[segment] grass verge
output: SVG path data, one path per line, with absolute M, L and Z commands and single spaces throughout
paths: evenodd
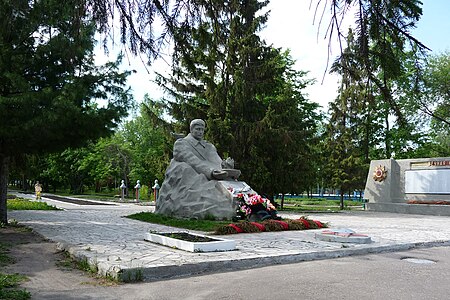
M 295 198 L 290 198 L 285 200 L 283 208 L 279 211 L 304 212 L 340 212 L 340 200 L 330 200 L 319 198 L 315 199 Z M 356 201 L 344 200 L 344 210 L 363 210 L 363 203 Z
M 0 299 L 5 299 L 23 300 L 31 298 L 31 294 L 27 291 L 19 288 L 20 282 L 27 280 L 26 276 L 18 274 L 6 274 L 2 272 L 0 274 Z M 11 245 L 6 243 L 0 242 L 0 266 L 5 266 L 14 263 L 14 259 L 11 257 L 9 255 Z
M 4 266 L 9 264 L 14 263 L 14 259 L 8 255 L 10 245 L 0 242 L 0 266 Z
M 312 206 L 292 205 L 284 205 L 283 209 L 279 209 L 278 211 L 281 212 L 288 212 L 309 213 L 316 213 L 325 212 L 323 213 L 337 212 L 342 211 L 338 208 L 340 207 L 316 206 L 312 207 Z M 351 209 L 345 208 L 343 209 L 345 210 L 349 210 Z
M 27 199 L 16 197 L 17 198 L 7 200 L 7 209 L 12 210 L 61 210 L 53 206 L 49 205 L 45 202 L 31 201 Z
M 286 227 L 280 224 L 280 221 L 274 220 L 269 220 L 257 222 L 255 223 L 260 223 L 260 226 L 254 224 L 254 222 L 242 221 L 237 222 L 227 221 L 206 220 L 186 219 L 178 219 L 149 212 L 142 212 L 127 216 L 129 218 L 141 221 L 165 225 L 190 230 L 196 230 L 222 235 L 243 232 L 252 233 L 250 232 L 271 231 L 294 230 L 325 228 L 329 226 L 325 223 L 321 223 L 319 228 L 317 221 L 310 220 L 305 217 L 303 217 L 297 220 L 286 219 L 281 223 L 285 223 Z M 239 226 L 239 230 L 235 228 Z M 304 222 L 308 223 L 306 226 Z
M 82 271 L 89 275 L 90 277 L 95 278 L 96 282 L 88 282 L 84 284 L 93 284 L 103 286 L 116 286 L 120 283 L 115 279 L 108 276 L 102 276 L 98 274 L 98 264 L 90 265 L 88 261 L 89 260 L 85 259 L 78 260 L 72 257 L 67 251 L 63 251 L 62 254 L 64 258 L 58 261 L 56 265 L 60 268 L 68 270 L 77 269 Z
M 18 289 L 19 283 L 23 281 L 27 280 L 27 277 L 22 275 L 16 274 L 6 274 L 0 273 L 0 299 L 10 300 L 23 300 L 31 298 L 31 294 L 27 291 L 23 289 Z
M 285 199 L 284 203 L 293 204 L 305 205 L 318 206 L 339 206 L 340 204 L 340 200 L 330 200 L 322 198 L 288 198 L 286 199 Z M 352 207 L 361 206 L 362 204 L 361 202 L 357 201 L 344 200 L 344 206 Z M 277 202 L 280 202 L 279 198 Z
M 214 231 L 219 227 L 230 223 L 230 221 L 203 220 L 191 219 L 179 219 L 157 214 L 152 213 L 148 212 L 142 212 L 127 216 L 128 218 L 146 222 L 160 224 L 180 228 L 192 230 L 196 230 L 209 232 Z

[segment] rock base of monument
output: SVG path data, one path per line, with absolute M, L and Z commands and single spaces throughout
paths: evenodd
M 250 193 L 254 194 L 255 192 L 249 185 L 242 181 L 230 180 L 224 180 L 220 181 L 214 180 L 208 180 L 204 177 L 189 173 L 191 169 L 186 169 L 187 174 L 183 177 L 191 176 L 197 179 L 198 183 L 193 182 L 183 187 L 175 181 L 166 180 L 161 188 L 159 197 L 157 201 L 155 213 L 169 216 L 177 218 L 187 218 L 202 219 L 213 218 L 219 220 L 230 220 L 236 215 L 237 205 L 235 197 L 236 193 Z
M 156 233 L 150 232 L 146 234 L 145 240 L 151 242 L 159 244 L 173 248 L 175 248 L 191 252 L 209 252 L 230 251 L 236 249 L 236 244 L 234 240 L 230 240 L 218 238 L 214 237 L 214 238 L 202 235 L 186 232 L 172 232 Z

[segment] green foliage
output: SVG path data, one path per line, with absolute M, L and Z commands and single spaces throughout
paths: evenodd
M 351 6 L 356 6 L 359 12 L 356 16 L 355 22 L 357 26 L 355 30 L 350 30 L 346 37 L 348 46 L 334 63 L 331 71 L 339 73 L 342 77 L 342 85 L 338 102 L 333 110 L 339 109 L 347 127 L 352 128 L 356 131 L 347 142 L 359 141 L 358 149 L 353 158 L 360 158 L 364 164 L 371 159 L 396 157 L 405 158 L 411 155 L 413 150 L 423 143 L 422 133 L 420 129 L 420 123 L 415 124 L 411 117 L 417 115 L 407 108 L 404 95 L 405 91 L 415 95 L 416 89 L 410 88 L 420 79 L 421 65 L 421 57 L 425 48 L 422 44 L 409 35 L 408 28 L 414 27 L 422 14 L 421 3 L 415 0 L 398 2 L 366 1 L 337 1 L 330 5 L 338 9 L 333 12 L 332 22 L 336 22 L 338 12 L 347 10 Z M 340 24 L 335 23 L 338 29 Z
M 8 199 L 7 202 L 7 208 L 10 210 L 60 210 L 54 206 L 51 206 L 44 202 L 30 201 L 26 199 L 22 198 L 16 198 L 14 199 Z
M 313 199 L 305 198 L 285 198 L 285 203 L 289 204 L 293 204 L 297 206 L 305 205 L 320 206 L 326 207 L 329 206 L 336 206 L 340 204 L 340 200 L 329 200 L 322 198 L 311 198 Z M 346 206 L 361 206 L 361 203 L 356 201 L 346 200 L 344 202 L 345 207 Z
M 0 30 L 1 49 L 0 64 L 0 132 L 3 141 L 0 145 L 0 153 L 4 156 L 12 156 L 22 153 L 32 153 L 63 149 L 71 145 L 77 145 L 88 139 L 94 139 L 109 132 L 126 113 L 130 98 L 128 91 L 123 88 L 128 72 L 118 73 L 118 62 L 98 67 L 93 64 L 94 27 L 86 21 L 85 16 L 79 14 L 79 7 L 67 2 L 49 1 L 37 2 L 3 1 L 1 19 L 6 23 Z
M 392 81 L 397 79 L 403 74 L 403 55 L 407 50 L 412 48 L 416 51 L 417 57 L 427 48 L 421 43 L 409 34 L 410 29 L 415 27 L 422 14 L 421 2 L 417 0 L 396 1 L 366 0 L 359 1 L 351 0 L 341 0 L 323 4 L 329 6 L 331 14 L 329 36 L 337 35 L 339 40 L 343 37 L 342 30 L 342 18 L 347 16 L 349 11 L 355 9 L 358 13 L 354 15 L 355 19 L 355 26 L 353 50 L 348 53 L 342 53 L 340 60 L 347 56 L 346 62 L 350 56 L 359 64 L 357 70 L 344 62 L 340 65 L 344 71 L 352 75 L 357 82 L 371 89 L 376 89 L 381 97 L 380 98 L 397 118 L 399 122 L 404 122 L 404 116 L 397 101 L 392 96 Z M 362 71 L 364 77 L 357 78 Z
M 341 196 L 347 192 L 364 189 L 365 182 L 368 168 L 368 148 L 368 144 L 362 141 L 366 141 L 356 128 L 365 126 L 361 122 L 361 118 L 357 117 L 361 110 L 360 106 L 358 106 L 359 100 L 358 93 L 354 93 L 351 82 L 348 77 L 344 77 L 343 84 L 340 95 L 335 102 L 330 104 L 330 111 L 331 115 L 330 122 L 327 127 L 323 151 L 327 162 L 325 166 L 328 181 L 331 187 L 339 189 Z M 344 209 L 344 202 L 341 198 L 341 209 Z
M 40 157 L 38 162 L 40 166 L 39 171 L 35 171 L 35 178 L 39 178 L 48 190 L 52 186 L 54 190 L 69 186 L 72 193 L 76 194 L 85 193 L 90 190 L 100 193 L 110 192 L 117 193 L 121 180 L 125 180 L 125 184 L 131 191 L 138 179 L 141 183 L 141 198 L 149 196 L 148 188 L 154 185 L 154 180 L 158 179 L 162 182 L 169 158 L 165 153 L 167 138 L 163 130 L 154 125 L 145 113 L 150 101 L 147 97 L 142 105 L 142 114 L 138 115 L 126 122 L 110 137 L 101 138 L 95 143 L 90 143 L 84 147 L 75 149 L 69 148 L 60 153 Z
M 179 228 L 183 228 L 191 230 L 197 230 L 211 232 L 209 231 L 214 231 L 217 226 L 225 225 L 229 223 L 229 221 L 200 220 L 194 219 L 195 220 L 183 219 L 179 219 L 171 217 L 153 213 L 147 212 L 142 212 L 127 216 L 129 218 L 146 222 L 160 224 Z
M 82 1 L 16 1 L 2 0 L 0 14 L 0 97 L 0 216 L 2 221 L 6 221 L 6 198 L 7 180 L 10 157 L 19 157 L 24 154 L 45 153 L 76 146 L 109 134 L 127 112 L 128 107 L 132 99 L 128 90 L 124 88 L 129 72 L 118 72 L 119 61 L 95 67 L 93 56 L 95 25 L 90 22 Z
M 68 270 L 73 269 L 77 269 L 88 273 L 93 276 L 102 281 L 101 285 L 106 285 L 108 286 L 117 284 L 117 279 L 113 278 L 110 276 L 103 277 L 98 274 L 98 262 L 94 261 L 94 263 L 90 263 L 86 258 L 77 260 L 72 257 L 69 252 L 65 251 L 62 252 L 64 259 L 58 261 L 57 266 Z M 90 251 L 88 247 L 87 251 Z
M 26 276 L 21 275 L 17 274 L 11 275 L 0 273 L 0 284 L 1 282 L 0 288 L 4 288 L 15 287 L 17 286 L 19 282 L 26 280 Z M 3 299 L 5 298 L 0 298 Z
M 368 164 L 371 159 L 390 158 L 408 158 L 426 155 L 423 146 L 426 142 L 426 133 L 423 129 L 426 124 L 418 113 L 420 93 L 416 85 L 420 77 L 419 53 L 416 46 L 408 51 L 405 42 L 409 38 L 395 27 L 402 23 L 406 28 L 413 25 L 420 16 L 421 12 L 415 1 L 408 1 L 408 5 L 388 27 L 386 23 L 392 17 L 398 3 L 382 3 L 374 2 L 372 6 L 363 7 L 359 18 L 367 18 L 367 23 L 360 19 L 356 20 L 361 26 L 355 31 L 349 30 L 347 41 L 348 46 L 334 63 L 331 70 L 341 75 L 342 79 L 338 97 L 330 106 L 330 119 L 326 134 L 326 139 L 322 149 L 328 161 L 326 165 L 328 177 L 333 187 L 340 190 L 341 195 L 355 189 L 363 189 L 367 174 Z M 380 12 L 386 13 L 385 20 L 370 20 Z M 411 19 L 415 19 L 410 23 L 404 23 Z
M 89 152 L 90 145 L 89 147 L 75 148 L 77 149 L 68 148 L 63 151 L 62 152 L 48 155 L 37 178 L 46 185 L 53 184 L 54 188 L 58 187 L 64 184 L 69 185 L 71 193 L 81 193 L 83 190 L 83 184 L 86 179 L 90 179 L 89 170 L 84 167 L 83 163 Z
M 311 183 L 315 169 L 312 165 L 314 135 L 319 117 L 316 111 L 317 105 L 307 101 L 301 91 L 313 81 L 305 79 L 306 72 L 294 71 L 294 62 L 287 51 L 283 52 L 268 46 L 259 37 L 257 33 L 267 20 L 267 15 L 260 12 L 268 2 L 248 1 L 227 1 L 218 3 L 201 3 L 203 10 L 215 12 L 204 16 L 194 25 L 180 28 L 175 39 L 173 62 L 173 75 L 167 78 L 160 76 L 158 81 L 175 100 L 165 103 L 168 113 L 177 121 L 167 128 L 173 131 L 189 132 L 189 121 L 195 118 L 204 118 L 207 124 L 206 138 L 215 144 L 222 158 L 233 157 L 242 173 L 241 178 L 261 193 L 271 195 L 277 192 L 283 192 L 306 189 Z M 299 172 L 305 176 L 296 176 Z
M 144 280 L 144 276 L 143 269 L 141 268 L 134 268 L 136 269 L 131 269 L 125 270 L 119 274 L 121 281 L 126 282 L 141 282 Z
M 27 279 L 27 277 L 22 275 L 14 274 L 6 274 L 0 273 L 0 299 L 9 300 L 23 300 L 30 299 L 31 295 L 28 291 L 21 289 L 17 289 L 19 283 Z
M 9 245 L 3 244 L 5 243 L 0 243 L 0 266 L 4 266 L 15 262 L 15 260 L 13 258 L 8 255 L 9 251 Z
M 407 158 L 447 156 L 449 147 L 448 138 L 449 126 L 445 116 L 450 115 L 444 111 L 450 95 L 446 90 L 446 79 L 445 72 L 435 71 L 448 69 L 448 55 L 443 55 L 436 59 L 432 56 L 427 60 L 423 59 L 418 62 L 417 54 L 413 51 L 407 51 L 397 56 L 401 67 L 398 74 L 395 78 L 383 78 L 384 74 L 380 72 L 377 76 L 385 82 L 389 92 L 389 98 L 397 104 L 397 113 L 401 114 L 403 118 L 393 118 L 388 104 L 381 100 L 386 98 L 381 89 L 371 87 L 371 76 L 360 70 L 361 58 L 355 47 L 351 30 L 349 36 L 349 46 L 345 51 L 340 61 L 334 64 L 332 69 L 343 76 L 343 86 L 340 97 L 341 105 L 341 113 L 351 125 L 352 130 L 358 134 L 353 136 L 354 141 L 359 141 L 361 154 L 365 160 L 393 157 L 400 159 Z M 441 82 L 436 85 L 429 84 L 432 82 Z M 444 108 L 443 114 L 440 114 L 440 108 Z M 417 65 L 421 66 L 421 70 L 417 70 Z
M 165 171 L 170 159 L 165 151 L 168 138 L 163 129 L 149 119 L 147 112 L 152 105 L 150 98 L 146 95 L 144 101 L 141 105 L 140 115 L 125 124 L 122 130 L 116 134 L 122 145 L 127 148 L 130 154 L 130 170 L 128 175 L 131 181 L 135 183 L 138 180 L 153 187 L 154 180 L 159 179 L 161 183 L 164 177 Z
M 87 258 L 82 259 L 78 260 L 77 260 L 73 262 L 73 263 L 77 269 L 93 274 L 97 274 L 98 270 L 98 265 L 96 264 L 90 264 Z
M 445 157 L 450 156 L 450 80 L 450 52 L 449 51 L 436 55 L 430 57 L 425 68 L 422 93 L 420 95 L 420 110 L 431 117 L 429 134 L 430 138 L 429 143 L 424 147 L 430 152 L 429 157 Z
M 152 41 L 144 38 L 156 16 L 169 11 L 173 19 L 163 18 L 164 33 L 174 38 L 173 73 L 169 78 L 159 77 L 159 81 L 174 100 L 144 99 L 140 116 L 124 124 L 113 137 L 86 144 L 83 150 L 73 146 L 93 136 L 78 137 L 87 126 L 92 136 L 104 135 L 115 126 L 128 101 L 123 85 L 125 74 L 118 73 L 116 64 L 111 63 L 104 68 L 92 66 L 92 35 L 94 28 L 86 16 L 76 13 L 84 4 L 97 13 L 93 17 L 99 30 L 108 31 L 108 2 L 102 0 L 59 5 L 59 1 L 48 1 L 32 7 L 36 12 L 28 14 L 25 2 L 4 1 L 2 54 L 11 54 L 0 59 L 2 74 L 2 93 L 13 87 L 21 93 L 10 96 L 0 95 L 0 120 L 13 126 L 0 128 L 27 140 L 19 141 L 11 161 L 15 178 L 41 178 L 45 189 L 69 186 L 73 192 L 81 192 L 88 188 L 97 191 L 114 191 L 122 178 L 131 189 L 138 178 L 150 187 L 157 178 L 161 183 L 170 158 L 173 139 L 168 132 L 187 132 L 191 118 L 205 118 L 208 126 L 207 139 L 214 143 L 223 157 L 232 156 L 243 173 L 241 177 L 262 193 L 270 195 L 279 192 L 311 192 L 319 183 L 322 187 L 328 183 L 345 188 L 362 188 L 369 160 L 394 156 L 400 158 L 449 155 L 449 127 L 441 119 L 448 116 L 448 54 L 430 59 L 428 63 L 418 61 L 423 46 L 409 36 L 408 29 L 414 26 L 422 13 L 419 1 L 336 1 L 325 4 L 334 6 L 331 22 L 336 25 L 330 32 L 339 27 L 335 13 L 347 13 L 348 6 L 360 6 L 359 15 L 355 17 L 357 28 L 347 36 L 348 46 L 333 66 L 333 71 L 343 75 L 341 94 L 330 111 L 330 121 L 334 131 L 326 140 L 317 134 L 320 117 L 316 111 L 317 106 L 307 101 L 301 90 L 312 81 L 305 79 L 307 73 L 295 71 L 289 53 L 268 46 L 256 35 L 269 16 L 261 12 L 267 2 L 253 1 L 197 2 L 193 1 L 156 3 L 145 1 L 146 10 L 136 10 L 121 6 L 123 44 L 128 38 L 133 52 L 158 53 Z M 29 143 L 39 150 L 55 150 L 54 145 L 65 151 L 50 157 L 17 155 Z M 32 45 L 33 34 L 24 34 L 36 27 L 44 38 L 37 42 L 36 53 Z M 29 56 L 13 52 L 9 41 L 23 41 L 22 48 Z M 113 120 L 102 125 L 95 115 L 104 112 Z M 8 13 L 14 5 L 26 12 L 22 18 Z M 191 13 L 184 14 L 179 10 L 166 10 L 171 5 L 181 5 Z M 37 76 L 27 76 L 22 71 L 30 65 Z M 419 110 L 434 116 L 431 122 L 419 114 Z M 94 99 L 108 99 L 110 104 L 103 106 Z M 160 122 L 169 116 L 175 123 Z M 54 123 L 66 128 L 61 130 L 53 128 Z M 7 106 L 18 99 L 17 106 Z M 105 107 L 119 110 L 106 112 Z M 425 66 L 422 73 L 416 66 Z M 18 107 L 17 111 L 8 111 L 12 107 Z

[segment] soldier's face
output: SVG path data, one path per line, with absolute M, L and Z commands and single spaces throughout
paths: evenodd
M 203 138 L 205 129 L 204 126 L 200 125 L 194 125 L 194 126 L 191 133 L 194 138 L 198 140 L 204 139 Z

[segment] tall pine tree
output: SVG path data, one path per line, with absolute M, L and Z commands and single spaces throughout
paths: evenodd
M 69 146 L 76 146 L 90 139 L 94 139 L 107 134 L 115 127 L 121 117 L 125 115 L 131 98 L 124 86 L 128 73 L 119 73 L 117 64 L 113 62 L 101 67 L 94 66 L 93 52 L 95 26 L 88 21 L 84 6 L 77 1 L 17 1 L 1 0 L 0 8 L 0 108 L 0 222 L 7 222 L 6 202 L 9 162 L 17 155 L 28 153 L 47 152 L 65 149 Z
M 159 81 L 176 101 L 168 102 L 169 114 L 177 120 L 181 130 L 188 133 L 189 121 L 194 118 L 204 118 L 207 122 L 207 138 L 215 144 L 222 157 L 230 156 L 234 158 L 243 174 L 242 178 L 259 191 L 271 195 L 277 192 L 300 189 L 307 184 L 299 183 L 310 176 L 298 176 L 310 174 L 312 169 L 309 158 L 312 154 L 308 145 L 314 135 L 316 123 L 318 116 L 316 111 L 317 105 L 309 103 L 302 94 L 302 89 L 311 82 L 303 78 L 307 74 L 293 70 L 293 62 L 289 54 L 266 45 L 257 34 L 267 19 L 267 15 L 259 13 L 267 2 L 249 1 L 218 1 L 204 5 L 205 17 L 192 26 L 184 24 L 176 35 L 172 76 L 168 78 L 160 77 Z

